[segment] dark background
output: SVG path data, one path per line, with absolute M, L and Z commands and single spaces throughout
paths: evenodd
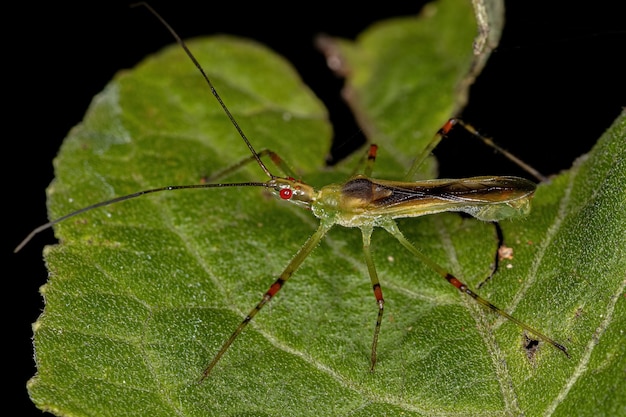
M 68 130 L 80 121 L 90 101 L 120 69 L 132 67 L 146 55 L 174 41 L 144 9 L 128 9 L 128 2 L 110 1 L 23 3 L 4 11 L 4 92 L 4 132 L 10 150 L 3 152 L 4 221 L 6 225 L 2 250 L 5 284 L 4 320 L 10 332 L 2 339 L 9 348 L 5 387 L 10 387 L 3 407 L 19 415 L 42 415 L 28 399 L 25 384 L 35 371 L 31 341 L 31 326 L 44 306 L 37 288 L 45 282 L 47 274 L 40 255 L 44 245 L 55 242 L 51 232 L 40 235 L 18 254 L 11 254 L 13 248 L 30 230 L 46 221 L 44 190 L 53 177 L 51 162 Z M 569 167 L 575 158 L 588 150 L 626 105 L 626 71 L 623 59 L 626 48 L 626 26 L 617 1 L 571 2 L 535 2 L 543 9 L 533 10 L 534 2 L 508 1 L 507 20 L 502 42 L 472 90 L 463 118 L 548 175 Z M 358 130 L 341 104 L 338 93 L 341 83 L 326 69 L 323 57 L 313 48 L 312 37 L 319 32 L 352 38 L 375 20 L 419 12 L 420 3 L 385 1 L 337 9 L 338 2 L 322 1 L 284 5 L 236 2 L 150 2 L 184 37 L 222 32 L 251 37 L 266 44 L 289 59 L 332 112 L 338 142 L 358 138 Z M 491 152 L 470 142 L 450 140 L 438 148 L 444 177 L 473 175 L 472 166 L 492 165 L 503 173 L 520 174 L 514 166 L 495 167 L 503 161 Z

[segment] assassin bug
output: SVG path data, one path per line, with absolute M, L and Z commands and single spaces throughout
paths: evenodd
M 371 146 L 363 175 L 354 176 L 344 183 L 327 185 L 317 190 L 298 179 L 274 152 L 268 151 L 257 152 L 215 89 L 211 81 L 187 46 L 168 24 L 148 4 L 140 3 L 153 13 L 172 34 L 202 74 L 214 96 L 250 151 L 252 156 L 226 171 L 235 170 L 243 164 L 255 162 L 269 179 L 264 182 L 216 183 L 168 186 L 145 190 L 98 203 L 68 214 L 38 227 L 17 247 L 16 252 L 37 233 L 69 218 L 94 209 L 156 192 L 196 188 L 259 187 L 267 189 L 278 198 L 308 209 L 319 219 L 319 226 L 303 245 L 276 280 L 225 342 L 202 373 L 200 380 L 204 380 L 251 320 L 278 292 L 334 225 L 361 229 L 364 255 L 378 309 L 371 348 L 370 369 L 375 370 L 377 347 L 384 309 L 384 298 L 370 249 L 370 237 L 375 226 L 383 228 L 411 253 L 458 289 L 489 309 L 515 323 L 540 339 L 567 354 L 567 349 L 549 337 L 513 317 L 479 296 L 453 275 L 424 255 L 406 239 L 395 223 L 395 219 L 452 211 L 465 212 L 483 221 L 493 221 L 524 214 L 528 211 L 535 186 L 531 181 L 516 177 L 476 177 L 461 179 L 439 179 L 414 182 L 381 180 L 370 178 L 376 157 L 376 146 Z M 431 143 L 435 144 L 456 125 L 461 125 L 486 142 L 488 141 L 458 119 L 450 119 L 437 133 Z M 274 175 L 260 158 L 268 154 L 286 176 L 282 177 Z M 414 166 L 419 166 L 427 152 L 416 159 Z M 222 176 L 223 171 L 210 179 Z

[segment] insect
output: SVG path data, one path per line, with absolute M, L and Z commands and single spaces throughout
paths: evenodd
M 327 185 L 318 190 L 299 180 L 273 151 L 257 152 L 223 101 L 197 60 L 174 30 L 149 5 L 143 4 L 165 25 L 201 73 L 219 104 L 249 150 L 252 155 L 233 169 L 247 163 L 256 163 L 269 180 L 263 182 L 221 183 L 169 186 L 145 190 L 98 203 L 68 214 L 45 224 L 36 229 L 18 246 L 17 251 L 37 233 L 69 218 L 90 210 L 157 192 L 196 188 L 259 187 L 268 190 L 277 198 L 307 209 L 320 220 L 318 228 L 306 241 L 278 277 L 217 352 L 201 374 L 200 380 L 207 378 L 223 356 L 256 315 L 281 289 L 334 225 L 361 229 L 364 256 L 377 307 L 377 313 L 371 346 L 370 369 L 374 371 L 377 360 L 377 348 L 385 304 L 382 290 L 370 248 L 371 235 L 375 227 L 383 228 L 411 253 L 459 290 L 493 311 L 515 323 L 540 339 L 567 354 L 567 348 L 507 313 L 479 296 L 458 279 L 424 255 L 406 239 L 394 219 L 453 211 L 465 212 L 481 220 L 494 221 L 527 213 L 535 187 L 534 183 L 518 177 L 478 177 L 450 180 L 439 179 L 416 182 L 389 181 L 371 178 L 377 150 L 375 146 L 370 147 L 363 175 L 357 175 L 340 184 Z M 435 135 L 434 144 L 458 125 L 474 131 L 458 119 L 450 119 Z M 268 155 L 285 176 L 276 176 L 262 161 Z M 418 166 L 424 158 L 420 156 L 413 166 Z

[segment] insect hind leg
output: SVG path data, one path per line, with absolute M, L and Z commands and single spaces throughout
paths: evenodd
M 481 134 L 471 125 L 459 119 L 454 118 L 454 125 L 462 127 L 464 129 L 476 138 L 480 140 L 486 145 L 490 147 L 517 165 L 540 182 L 544 182 L 548 179 L 537 170 L 516 156 L 497 144 L 492 139 Z
M 497 314 L 507 319 L 532 334 L 541 340 L 551 345 L 564 353 L 568 358 L 570 357 L 566 347 L 523 322 L 517 319 L 474 292 L 465 284 L 438 264 L 423 254 L 412 244 L 406 239 L 393 220 L 390 220 L 381 226 L 393 236 L 410 252 L 445 279 L 460 291 L 474 299 L 478 303 L 486 307 Z
M 457 119 L 449 119 L 447 123 L 439 129 L 428 144 L 424 149 L 415 159 L 412 165 L 405 176 L 404 179 L 409 181 L 414 180 L 416 176 L 419 169 L 423 163 L 425 159 L 429 156 L 439 143 L 448 133 L 456 123 Z
M 408 172 L 405 176 L 405 180 L 413 180 L 417 174 L 418 170 L 424 161 L 432 152 L 443 138 L 448 136 L 449 132 L 456 126 L 461 127 L 474 137 L 478 139 L 517 165 L 540 182 L 544 182 L 548 179 L 537 170 L 508 151 L 496 144 L 492 139 L 482 135 L 472 126 L 458 118 L 451 118 L 439 129 L 425 148 L 414 161 Z

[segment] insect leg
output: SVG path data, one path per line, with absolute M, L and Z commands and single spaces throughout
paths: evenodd
M 423 162 L 432 152 L 442 139 L 447 136 L 454 126 L 460 126 L 472 135 L 510 160 L 541 182 L 545 181 L 548 179 L 534 168 L 498 145 L 491 139 L 480 134 L 475 128 L 459 119 L 455 118 L 451 118 L 440 128 L 433 138 L 418 157 L 414 161 L 411 167 L 405 176 L 405 180 L 413 180 L 419 168 Z
M 504 238 L 502 230 L 499 223 L 496 221 L 492 221 L 494 222 L 490 222 L 494 227 L 497 240 L 498 244 L 498 248 L 496 251 L 489 275 L 483 280 L 477 284 L 476 288 L 479 289 L 486 283 L 492 279 L 498 270 L 500 266 L 501 254 L 501 250 L 504 246 Z
M 253 318 L 277 293 L 317 245 L 332 226 L 332 224 L 321 222 L 319 227 L 314 234 L 310 236 L 294 257 L 272 285 L 268 289 L 261 300 L 248 314 L 231 335 L 224 343 L 216 355 L 205 369 L 199 381 L 202 382 L 209 374 L 234 341 L 250 322 Z
M 370 177 L 371 177 L 377 153 L 378 147 L 377 145 L 373 144 L 371 144 L 367 154 L 366 165 L 365 164 L 364 175 Z
M 352 173 L 352 176 L 362 173 L 367 177 L 371 177 L 378 149 L 378 145 L 371 143 L 366 153 L 359 159 L 358 163 Z
M 371 351 L 371 366 L 370 371 L 374 371 L 377 357 L 376 354 L 378 340 L 384 309 L 384 300 L 382 291 L 371 253 L 370 246 L 371 235 L 373 228 L 372 226 L 361 227 L 363 240 L 363 249 L 366 263 L 371 281 L 374 294 L 378 307 L 378 313 L 375 326 Z
M 547 181 L 547 178 L 534 168 L 503 148 L 498 145 L 490 138 L 486 137 L 481 134 L 472 126 L 459 119 L 450 119 L 454 121 L 454 125 L 460 126 L 469 132 L 470 134 L 479 139 L 485 144 L 504 156 L 541 182 Z
M 286 162 L 275 152 L 269 149 L 264 149 L 257 153 L 258 158 L 269 156 L 273 164 L 288 177 L 297 178 L 296 174 Z M 240 161 L 217 172 L 206 178 L 206 182 L 210 183 L 222 178 L 226 177 L 239 170 L 244 166 L 252 162 L 256 162 L 257 159 L 254 155 L 249 157 L 245 158 Z
M 480 296 L 467 287 L 467 285 L 462 282 L 451 274 L 438 264 L 423 254 L 412 244 L 406 239 L 393 220 L 390 220 L 382 226 L 391 234 L 408 250 L 418 258 L 459 290 L 471 297 L 479 303 L 505 318 L 516 324 L 520 327 L 533 334 L 541 340 L 553 346 L 563 352 L 569 359 L 569 354 L 566 347 L 562 345 L 523 322 L 515 318 L 506 312 Z
M 440 128 L 428 144 L 424 149 L 421 154 L 417 156 L 409 170 L 405 176 L 405 180 L 414 180 L 417 172 L 420 167 L 424 161 L 432 152 L 439 143 L 443 137 L 445 137 L 452 128 L 456 122 L 456 119 L 451 119 L 445 124 Z

